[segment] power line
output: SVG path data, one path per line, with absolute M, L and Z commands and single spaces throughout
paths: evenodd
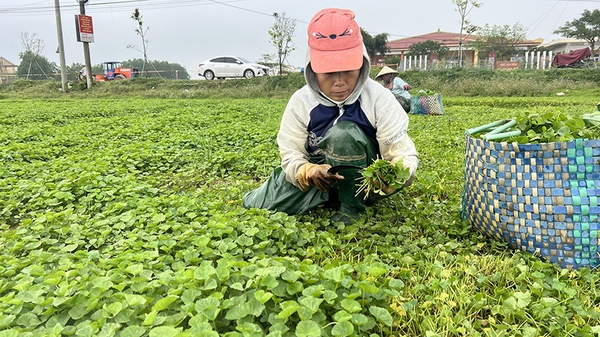
M 558 17 L 554 26 L 555 28 L 558 24 L 558 21 L 563 15 L 567 7 L 566 3 L 565 6 L 559 17 Z
M 211 1 L 213 3 L 230 7 L 245 11 L 246 11 L 262 15 L 271 16 L 272 18 L 273 14 L 272 13 L 270 14 L 253 10 L 240 7 L 232 5 L 214 0 L 208 0 Z
M 133 5 L 143 4 L 145 10 L 170 8 L 187 7 L 205 5 L 214 5 L 214 3 L 208 0 L 181 0 L 176 3 L 166 0 L 119 0 L 115 1 L 95 2 L 86 4 L 87 7 L 94 8 L 97 13 L 102 11 L 103 9 L 112 10 L 122 8 L 129 8 Z M 34 4 L 14 6 L 0 6 L 0 15 L 5 14 L 18 15 L 51 14 L 53 7 L 46 5 L 38 5 L 40 2 Z M 60 8 L 67 10 L 79 10 L 79 4 L 73 4 L 71 5 L 64 5 Z M 240 0 L 231 0 L 226 3 L 242 1 Z
M 28 5 L 10 6 L 0 7 L 0 13 L 17 14 L 26 14 L 45 13 L 53 11 L 55 7 L 47 5 L 43 5 L 37 6 L 40 2 Z M 112 5 L 113 4 L 148 1 L 149 0 L 131 0 L 125 1 L 121 0 L 121 1 L 98 3 L 91 3 L 86 6 L 100 6 L 108 4 Z M 79 4 L 72 4 L 70 5 L 62 5 L 60 9 L 79 9 Z
M 265 16 L 273 17 L 273 13 L 269 13 L 233 5 L 231 4 L 243 1 L 244 0 L 230 0 L 226 1 L 208 0 L 181 0 L 175 3 L 171 0 L 119 0 L 115 1 L 91 2 L 85 5 L 94 8 L 95 13 L 101 13 L 116 10 L 129 8 L 135 4 L 143 4 L 143 10 L 162 9 L 166 8 L 185 7 L 211 5 L 219 5 L 228 7 L 243 11 Z M 21 15 L 47 15 L 52 13 L 54 9 L 51 5 L 37 5 L 46 1 L 42 1 L 30 4 L 15 6 L 0 6 L 0 17 L 2 14 Z M 75 3 L 72 5 L 62 5 L 61 8 L 67 11 L 72 10 L 79 11 L 79 5 Z M 410 37 L 405 35 L 388 33 L 389 36 L 394 37 L 401 38 Z M 293 19 L 298 23 L 307 24 L 309 22 L 297 19 Z M 368 34 L 377 35 L 377 33 L 370 32 Z
M 534 34 L 533 33 L 543 22 L 552 12 L 562 0 L 558 1 L 545 13 L 539 18 L 534 21 L 533 21 L 532 25 L 537 21 L 539 20 L 538 24 L 535 27 L 530 33 L 530 34 Z M 566 3 L 565 6 L 566 8 Z

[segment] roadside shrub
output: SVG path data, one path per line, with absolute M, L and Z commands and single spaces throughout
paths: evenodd
M 496 71 L 485 69 L 450 68 L 437 70 L 411 70 L 402 72 L 400 76 L 413 87 L 413 92 L 424 89 L 440 92 L 445 96 L 474 96 L 529 97 L 553 95 L 560 91 L 583 89 L 598 89 L 600 81 L 600 68 L 590 69 L 560 69 Z M 304 77 L 300 72 L 281 76 L 267 76 L 248 79 L 198 80 L 174 80 L 158 78 L 136 78 L 131 80 L 104 82 L 95 82 L 91 90 L 70 90 L 69 97 L 78 98 L 111 98 L 125 95 L 131 98 L 269 98 L 287 98 L 306 83 Z M 61 83 L 53 80 L 44 81 L 18 80 L 8 84 L 0 84 L 0 93 L 4 93 L 3 98 L 59 98 L 64 96 L 61 90 Z M 372 68 L 370 74 L 373 79 L 380 68 Z

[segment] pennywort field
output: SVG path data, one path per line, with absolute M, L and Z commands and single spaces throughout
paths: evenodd
M 592 336 L 600 334 L 600 278 L 597 270 L 566 270 L 493 241 L 474 231 L 460 216 L 463 182 L 464 130 L 525 111 L 557 111 L 577 115 L 594 111 L 600 97 L 569 92 L 565 96 L 499 98 L 495 97 L 444 97 L 444 116 L 410 116 L 410 133 L 419 151 L 421 163 L 413 185 L 374 206 L 357 223 L 350 226 L 329 223 L 333 211 L 323 208 L 298 216 L 241 207 L 242 194 L 260 185 L 279 163 L 276 135 L 287 99 L 135 99 L 73 98 L 0 100 L 0 336 L 407 336 Z

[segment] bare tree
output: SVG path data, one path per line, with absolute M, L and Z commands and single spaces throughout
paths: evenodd
M 468 43 L 468 46 L 472 47 L 482 52 L 488 53 L 493 51 L 497 52 L 499 60 L 505 60 L 510 59 L 510 57 L 519 53 L 519 44 L 526 39 L 527 28 L 520 23 L 516 23 L 512 26 L 506 25 L 492 25 L 486 24 L 481 28 L 477 30 L 477 40 Z
M 279 69 L 279 73 L 283 75 L 283 65 L 289 54 L 296 49 L 293 45 L 292 40 L 296 26 L 296 20 L 288 17 L 284 13 L 273 13 L 273 17 L 275 18 L 275 22 L 268 32 L 271 37 L 270 42 L 277 50 Z
M 462 66 L 463 60 L 462 61 L 463 53 L 463 33 L 472 34 L 478 27 L 471 24 L 467 17 L 470 13 L 473 8 L 479 8 L 482 4 L 477 2 L 474 0 L 452 0 L 453 4 L 457 5 L 457 10 L 461 18 L 461 23 L 459 35 L 459 66 L 463 67 Z
M 33 80 L 34 78 L 33 68 L 36 61 L 36 58 L 40 55 L 44 48 L 44 41 L 36 37 L 35 33 L 31 34 L 28 32 L 22 32 L 20 35 L 22 45 L 25 50 L 25 54 L 29 57 L 30 62 L 28 68 L 27 79 L 29 78 L 29 74 L 31 74 Z
M 147 61 L 147 49 L 148 41 L 145 36 L 150 27 L 143 28 L 143 24 L 142 17 L 140 13 L 138 8 L 136 8 L 130 17 L 138 23 L 138 28 L 135 29 L 136 34 L 140 36 L 142 40 L 142 47 L 143 59 L 144 61 L 142 67 L 142 73 L 144 73 L 146 67 Z M 126 47 L 136 49 L 135 45 L 129 45 Z M 147 70 L 146 75 L 147 77 Z

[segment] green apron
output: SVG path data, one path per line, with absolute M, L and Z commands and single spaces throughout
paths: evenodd
M 362 176 L 360 170 L 355 168 L 348 168 L 339 170 L 339 174 L 345 176 L 344 180 L 337 181 L 330 192 L 323 192 L 315 187 L 310 187 L 307 191 L 303 191 L 286 180 L 286 174 L 279 166 L 272 173 L 265 183 L 258 188 L 245 194 L 242 201 L 245 208 L 260 208 L 284 212 L 291 215 L 306 212 L 328 201 L 341 203 L 341 210 L 351 209 L 356 212 L 364 211 L 364 191 L 357 195 L 357 191 L 360 184 L 359 180 Z M 347 165 L 366 167 L 378 158 L 378 153 L 375 141 L 370 139 L 360 128 L 357 124 L 349 121 L 340 121 L 327 131 L 325 135 L 318 145 L 322 152 L 321 156 L 314 156 L 310 158 L 310 162 L 320 164 L 325 163 L 332 166 Z M 338 200 L 329 200 L 333 198 Z

